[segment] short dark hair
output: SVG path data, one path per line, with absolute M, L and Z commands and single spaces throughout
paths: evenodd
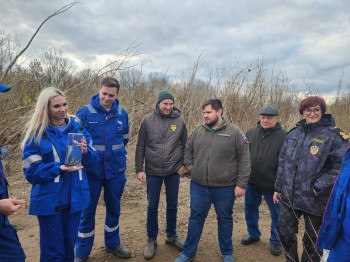
M 326 104 L 325 100 L 321 97 L 317 96 L 309 96 L 301 101 L 299 107 L 299 113 L 302 115 L 305 109 L 319 105 L 321 107 L 322 115 L 325 114 L 326 110 Z
M 120 85 L 117 79 L 113 77 L 106 77 L 102 79 L 101 83 L 101 87 L 104 86 L 108 87 L 112 87 L 117 88 L 118 92 L 120 88 Z
M 209 105 L 211 105 L 211 106 L 215 111 L 219 111 L 217 110 L 221 109 L 223 113 L 223 107 L 222 103 L 220 99 L 210 99 L 208 100 L 207 100 L 203 103 L 202 107 L 203 111 L 205 107 Z

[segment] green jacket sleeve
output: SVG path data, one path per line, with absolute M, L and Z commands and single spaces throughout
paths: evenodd
M 249 149 L 249 144 L 245 138 L 245 136 L 243 132 L 239 130 L 236 134 L 236 147 L 238 159 L 238 173 L 236 181 L 236 185 L 244 189 L 245 189 L 250 177 L 251 167 Z

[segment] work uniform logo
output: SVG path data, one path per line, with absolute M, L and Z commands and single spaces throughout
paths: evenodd
M 311 146 L 310 148 L 310 152 L 312 155 L 316 155 L 318 152 L 319 151 L 319 147 L 317 146 Z
M 123 125 L 122 121 L 118 120 L 117 123 L 118 123 L 117 128 L 120 132 L 121 129 L 122 131 Z
M 175 132 L 177 127 L 176 124 L 172 124 L 171 123 L 170 128 L 173 132 Z
M 248 144 L 249 142 L 248 138 L 246 137 L 244 133 L 241 133 L 241 135 L 243 139 L 244 142 Z

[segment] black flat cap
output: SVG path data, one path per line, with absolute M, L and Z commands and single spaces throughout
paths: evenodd
M 265 106 L 267 107 L 264 107 L 260 110 L 259 115 L 270 116 L 278 116 L 279 114 L 278 109 L 274 107 L 270 106 Z

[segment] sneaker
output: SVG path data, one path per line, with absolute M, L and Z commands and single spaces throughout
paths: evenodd
M 87 258 L 89 257 L 79 258 L 76 257 L 74 261 L 75 262 L 88 262 L 89 259 Z
M 115 248 L 112 248 L 106 247 L 106 251 L 107 253 L 111 253 L 118 257 L 118 258 L 122 258 L 125 259 L 130 258 L 132 253 L 131 252 L 127 247 L 121 245 Z
M 252 236 L 248 234 L 249 235 L 244 236 L 241 240 L 241 244 L 245 245 L 249 245 L 255 242 L 260 241 L 260 238 L 255 238 Z
M 169 238 L 169 237 L 165 240 L 165 244 L 172 246 L 178 247 L 177 248 L 181 251 L 182 251 L 184 246 L 184 242 L 177 237 L 179 236 L 174 236 Z
M 177 256 L 174 262 L 187 262 L 194 261 L 195 257 L 189 257 L 184 254 L 185 253 L 179 253 L 181 254 Z
M 282 248 L 280 244 L 271 244 L 271 254 L 275 256 L 278 256 L 282 254 Z
M 223 262 L 234 262 L 234 260 L 232 256 L 233 255 L 225 255 L 221 258 L 223 258 Z
M 157 242 L 154 240 L 150 240 L 152 239 L 148 240 L 147 246 L 145 247 L 144 252 L 144 258 L 147 260 L 149 260 L 153 258 L 155 254 L 155 251 L 157 246 Z

